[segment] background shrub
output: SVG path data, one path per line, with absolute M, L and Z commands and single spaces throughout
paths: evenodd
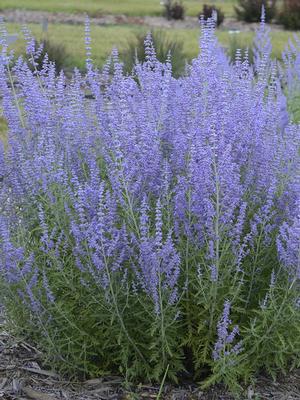
M 216 21 L 218 27 L 219 26 L 223 23 L 224 19 L 224 14 L 221 9 L 222 8 L 219 8 L 214 5 L 210 5 L 204 4 L 203 7 L 202 11 L 198 16 L 199 18 L 203 15 L 205 21 L 209 18 L 213 18 L 214 14 L 215 11 L 216 13 L 217 17 Z
M 151 35 L 155 49 L 157 59 L 162 63 L 166 61 L 169 57 L 172 65 L 173 76 L 178 77 L 184 73 L 187 60 L 187 57 L 183 48 L 183 42 L 178 39 L 170 37 L 165 31 L 159 30 L 153 30 Z M 124 62 L 124 72 L 131 73 L 137 59 L 140 62 L 144 62 L 146 58 L 145 49 L 145 44 L 146 34 L 142 32 L 138 32 L 132 40 L 128 42 L 127 47 L 122 51 L 120 56 L 122 61 Z
M 167 19 L 172 20 L 170 19 L 179 20 L 183 20 L 185 15 L 185 9 L 182 3 L 178 1 L 170 0 L 165 0 L 164 5 L 164 15 Z
M 248 22 L 259 22 L 261 17 L 262 6 L 266 7 L 265 8 L 265 21 L 268 22 L 274 18 L 276 14 L 276 0 L 238 0 L 238 7 L 235 7 L 235 9 L 238 19 Z
M 286 29 L 296 30 L 300 30 L 300 2 L 297 0 L 284 0 L 283 3 L 283 7 L 279 16 L 279 22 L 283 24 Z

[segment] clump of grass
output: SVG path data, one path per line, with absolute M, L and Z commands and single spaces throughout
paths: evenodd
M 248 59 L 250 64 L 253 64 L 254 60 L 254 54 L 252 46 L 245 46 L 244 40 L 240 39 L 239 33 L 233 32 L 235 33 L 230 34 L 228 47 L 227 48 L 227 53 L 231 61 L 233 62 L 235 61 L 238 53 L 242 60 L 243 59 L 244 59 L 246 55 Z
M 187 60 L 187 57 L 184 51 L 184 43 L 180 39 L 171 37 L 166 31 L 160 30 L 154 30 L 150 32 L 156 52 L 156 56 L 159 61 L 163 63 L 168 59 L 169 55 L 171 56 L 172 71 L 174 76 L 178 77 L 184 73 Z M 121 59 L 124 63 L 124 68 L 127 73 L 130 73 L 133 69 L 135 62 L 144 62 L 146 57 L 145 50 L 145 39 L 147 35 L 146 32 L 137 32 L 134 37 L 128 41 L 127 46 L 125 46 L 120 55 Z
M 47 53 L 49 61 L 54 62 L 56 69 L 58 72 L 69 67 L 70 65 L 70 57 L 63 43 L 58 43 L 52 40 L 45 38 L 37 42 L 36 46 L 41 49 L 38 56 L 35 61 L 38 69 L 42 68 L 43 61 Z

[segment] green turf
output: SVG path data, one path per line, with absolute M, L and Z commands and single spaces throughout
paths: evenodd
M 48 33 L 45 35 L 42 31 L 40 24 L 28 24 L 29 29 L 32 31 L 34 38 L 39 39 L 45 37 L 54 43 L 59 43 L 65 46 L 66 50 L 67 65 L 70 67 L 75 67 L 83 68 L 85 64 L 85 52 L 84 29 L 83 25 L 53 24 L 49 24 Z M 92 36 L 93 58 L 96 64 L 100 66 L 105 62 L 113 47 L 121 48 L 125 46 L 128 40 L 134 36 L 134 32 L 141 28 L 138 26 L 122 25 L 124 26 L 108 26 L 102 27 L 96 26 L 92 27 L 91 38 Z M 21 33 L 19 39 L 10 48 L 15 50 L 16 54 L 21 54 L 25 48 Z M 9 32 L 20 33 L 20 26 L 16 24 L 6 24 Z
M 71 13 L 84 12 L 88 12 L 91 16 L 95 16 L 103 14 L 123 14 L 133 16 L 156 15 L 161 15 L 163 8 L 159 0 L 1 0 L 0 4 L 0 8 L 5 9 L 19 9 L 38 10 L 56 12 L 67 12 Z M 196 16 L 202 9 L 204 2 L 209 3 L 209 0 L 184 0 L 183 3 L 185 5 L 187 15 Z M 224 11 L 226 15 L 234 15 L 233 6 L 236 0 L 218 0 L 213 3 L 218 4 Z
M 91 34 L 92 38 L 92 49 L 94 62 L 99 66 L 103 65 L 114 46 L 122 50 L 126 46 L 127 42 L 133 38 L 135 32 L 145 29 L 138 25 L 120 25 L 116 26 L 92 26 Z M 61 43 L 65 45 L 67 57 L 67 66 L 72 67 L 84 68 L 85 61 L 84 27 L 80 25 L 50 24 L 47 37 L 52 43 Z M 198 45 L 199 29 L 167 29 L 168 35 L 178 38 L 184 42 L 184 48 L 187 58 L 190 59 L 196 56 L 198 52 Z M 292 32 L 282 31 L 272 31 L 273 52 L 273 56 L 280 57 L 282 51 L 287 43 L 288 38 L 292 36 Z M 253 36 L 253 32 L 243 32 L 238 35 L 238 42 L 245 46 L 250 46 L 252 41 Z M 225 47 L 229 47 L 233 37 L 226 31 L 218 30 L 217 35 L 220 41 Z M 29 27 L 32 31 L 35 37 L 39 39 L 43 36 L 42 30 L 40 24 L 29 24 Z M 14 43 L 13 47 L 18 55 L 24 50 L 24 41 L 20 38 Z M 16 24 L 7 24 L 8 32 L 20 32 L 20 26 Z

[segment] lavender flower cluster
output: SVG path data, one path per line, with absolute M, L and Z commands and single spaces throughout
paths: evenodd
M 263 20 L 255 42 L 255 64 L 250 66 L 247 55 L 242 59 L 238 51 L 233 65 L 215 37 L 213 21 L 202 26 L 199 56 L 188 65 L 184 76 L 176 80 L 172 75 L 171 58 L 162 63 L 157 60 L 150 34 L 145 39 L 146 61 L 135 65 L 132 75 L 125 75 L 116 49 L 101 72 L 93 67 L 88 24 L 86 28 L 88 50 L 86 76 L 75 70 L 70 80 L 61 72 L 56 76 L 55 65 L 46 58 L 40 72 L 34 68 L 35 50 L 30 33 L 26 31 L 30 64 L 22 58 L 15 60 L 7 52 L 3 35 L 0 63 L 0 91 L 4 116 L 8 124 L 8 145 L 0 144 L 0 196 L 1 202 L 0 231 L 0 270 L 3 281 L 15 294 L 15 299 L 35 318 L 45 318 L 55 325 L 55 310 L 74 293 L 69 285 L 78 285 L 78 293 L 94 293 L 91 297 L 78 300 L 82 307 L 102 292 L 103 310 L 113 308 L 132 350 L 142 357 L 144 347 L 135 336 L 129 314 L 138 326 L 139 314 L 160 323 L 152 335 L 165 339 L 162 352 L 167 368 L 175 346 L 182 347 L 189 330 L 192 338 L 190 345 L 202 364 L 219 361 L 223 356 L 243 354 L 242 331 L 237 325 L 249 324 L 270 287 L 271 273 L 279 280 L 286 278 L 296 306 L 300 269 L 300 127 L 290 121 L 283 86 L 299 73 L 299 54 L 286 56 L 286 67 L 271 59 L 271 46 Z M 179 340 L 172 348 L 167 339 L 174 323 Z M 210 351 L 202 350 L 206 339 Z

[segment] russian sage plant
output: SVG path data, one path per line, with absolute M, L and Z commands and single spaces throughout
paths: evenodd
M 128 381 L 146 380 L 157 381 L 167 372 L 169 379 L 176 380 L 189 371 L 206 386 L 221 381 L 237 392 L 262 369 L 273 375 L 299 365 L 300 343 L 299 279 L 300 275 L 300 127 L 291 121 L 282 85 L 292 88 L 300 53 L 288 53 L 284 68 L 270 58 L 270 42 L 263 20 L 256 37 L 254 66 L 237 52 L 235 63 L 231 63 L 215 37 L 213 21 L 202 24 L 199 56 L 188 66 L 184 77 L 176 79 L 172 76 L 171 60 L 162 63 L 157 60 L 150 35 L 145 40 L 145 62 L 136 64 L 132 75 L 125 75 L 116 49 L 101 72 L 93 67 L 88 22 L 86 27 L 87 71 L 84 77 L 75 69 L 72 79 L 68 79 L 45 57 L 42 69 L 35 68 L 38 52 L 30 33 L 26 31 L 28 59 L 13 60 L 5 45 L 5 27 L 2 25 L 2 50 L 0 66 L 0 89 L 4 116 L 8 125 L 8 145 L 0 147 L 1 183 L 0 251 L 1 300 L 5 305 L 10 328 L 38 344 L 50 366 L 73 376 L 96 376 L 112 373 L 122 374 Z M 203 370 L 209 372 L 204 381 Z

